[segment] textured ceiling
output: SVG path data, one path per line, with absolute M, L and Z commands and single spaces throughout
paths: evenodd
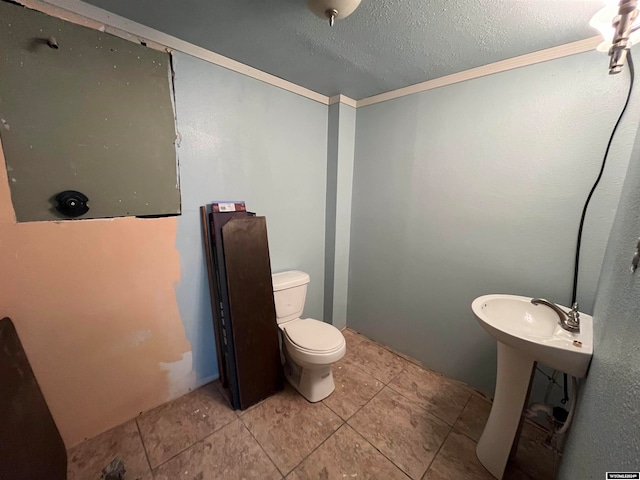
M 304 0 L 85 0 L 92 4 L 328 96 L 342 94 L 358 99 L 516 56 L 593 36 L 596 32 L 588 26 L 589 19 L 604 3 L 600 0 L 364 0 L 354 14 L 332 27 L 308 11 Z

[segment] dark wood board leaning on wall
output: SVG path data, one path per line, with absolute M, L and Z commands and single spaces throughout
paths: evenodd
M 201 208 L 205 253 L 209 277 L 212 312 L 221 383 L 232 406 L 236 409 L 245 409 L 283 388 L 283 377 L 280 359 L 279 337 L 274 303 L 266 222 L 265 217 L 256 217 L 255 213 L 247 212 L 245 202 L 217 202 Z
M 228 292 L 226 280 L 226 268 L 224 250 L 222 242 L 222 227 L 233 218 L 243 218 L 254 214 L 247 212 L 244 202 L 232 202 L 228 203 L 214 203 L 209 206 L 210 229 L 210 241 L 212 252 L 211 256 L 213 272 L 212 294 L 215 300 L 212 302 L 214 327 L 219 331 L 216 348 L 222 353 L 221 380 L 223 386 L 233 407 L 237 409 L 241 408 L 240 402 L 239 389 L 237 382 L 237 371 L 235 357 L 234 338 L 230 323 Z M 222 205 L 223 211 L 219 210 Z
M 222 227 L 222 238 L 224 250 L 232 332 L 235 349 L 235 356 L 241 409 L 244 409 L 283 389 L 283 381 L 275 307 L 274 302 L 266 222 L 265 217 L 233 218 Z
M 67 476 L 67 458 L 64 444 L 40 389 L 13 324 L 9 318 L 3 318 L 0 322 L 0 479 L 5 480 L 65 480 Z
M 210 229 L 209 215 L 206 206 L 200 206 L 201 219 L 201 223 L 203 235 L 205 255 L 205 260 L 207 265 L 210 299 L 213 317 L 214 332 L 219 373 L 219 379 L 224 388 L 228 388 L 228 367 L 222 346 L 223 342 L 223 335 L 222 328 L 217 320 L 215 312 L 218 308 L 216 301 L 216 282 L 215 277 L 216 273 L 215 268 L 211 240 L 212 242 L 212 235 Z

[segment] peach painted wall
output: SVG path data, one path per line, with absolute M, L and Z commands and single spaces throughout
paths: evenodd
M 177 218 L 143 219 L 130 218 L 79 221 L 16 223 L 11 201 L 3 153 L 0 145 L 0 315 L 12 318 L 44 395 L 65 442 L 68 448 L 189 390 L 191 366 L 191 346 L 186 338 L 175 297 L 174 284 L 180 280 L 180 258 L 175 247 Z

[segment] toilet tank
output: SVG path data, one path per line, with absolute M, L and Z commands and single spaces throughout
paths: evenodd
M 286 271 L 278 273 L 272 275 L 273 288 L 274 292 L 274 299 L 278 324 L 284 323 L 301 317 L 304 307 L 307 288 L 310 278 L 307 273 L 300 271 Z

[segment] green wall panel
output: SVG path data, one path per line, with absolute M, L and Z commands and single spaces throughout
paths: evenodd
M 79 218 L 180 214 L 180 195 L 177 169 L 175 120 L 171 96 L 171 68 L 170 55 L 117 37 L 58 19 L 15 5 L 0 1 L 0 135 L 4 149 L 13 204 L 18 221 L 58 220 L 63 217 L 54 209 L 56 193 L 66 190 L 77 190 L 88 196 L 90 211 Z M 58 48 L 51 48 L 47 42 L 53 36 Z

